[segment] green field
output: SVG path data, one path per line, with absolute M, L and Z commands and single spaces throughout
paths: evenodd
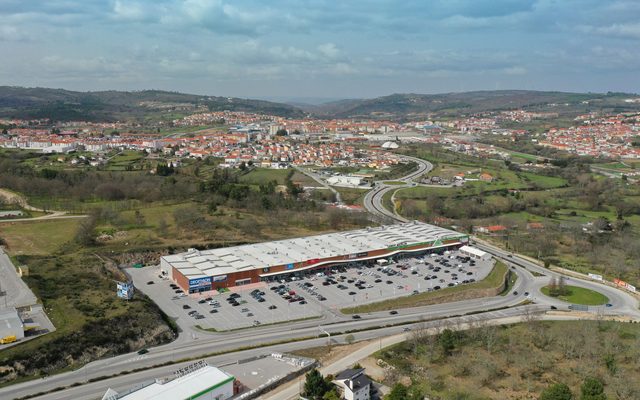
M 283 185 L 289 172 L 289 169 L 276 169 L 260 168 L 256 168 L 251 171 L 239 177 L 239 182 L 255 185 L 265 184 L 266 183 L 275 180 L 278 184 Z
M 114 171 L 125 171 L 129 167 L 133 167 L 137 163 L 142 160 L 147 156 L 139 151 L 126 150 L 114 156 L 108 160 L 107 165 L 107 170 Z
M 40 255 L 52 254 L 57 251 L 66 243 L 72 240 L 74 236 L 81 219 L 62 219 L 46 220 L 10 223 L 4 223 L 0 224 L 0 235 L 7 243 L 8 252 L 13 255 L 23 254 Z
M 585 305 L 602 305 L 608 303 L 609 299 L 605 296 L 598 292 L 588 289 L 575 286 L 567 286 L 568 294 L 556 297 L 563 301 L 574 304 Z M 541 289 L 542 293 L 547 296 L 550 296 L 550 289 L 548 286 Z

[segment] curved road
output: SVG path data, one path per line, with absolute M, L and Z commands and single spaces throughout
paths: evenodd
M 432 170 L 434 166 L 429 162 L 418 158 L 407 156 L 402 156 L 403 159 L 414 162 L 418 165 L 417 170 L 395 181 L 403 181 L 404 185 L 388 185 L 381 181 L 375 182 L 374 188 L 364 197 L 364 206 L 370 213 L 383 221 L 406 222 L 409 221 L 403 217 L 398 215 L 393 211 L 385 208 L 383 202 L 384 195 L 388 192 L 402 188 L 410 187 L 415 185 L 413 180 Z

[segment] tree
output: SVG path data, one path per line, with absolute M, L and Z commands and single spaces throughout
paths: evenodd
M 95 244 L 94 231 L 97 225 L 97 214 L 93 213 L 87 217 L 79 224 L 78 229 L 75 236 L 75 241 L 79 244 L 85 246 L 89 246 Z
M 167 235 L 168 231 L 168 225 L 163 216 L 159 221 L 157 229 L 158 230 L 158 234 L 163 237 Z
M 599 379 L 592 377 L 586 377 L 581 387 L 581 400 L 606 400 L 607 398 L 604 392 L 604 387 L 603 383 Z
M 309 399 L 316 400 L 323 400 L 324 395 L 331 391 L 334 386 L 324 378 L 317 369 L 314 368 L 305 375 L 306 378 L 304 386 L 303 396 Z
M 353 343 L 355 339 L 354 335 L 350 334 L 349 334 L 344 337 L 346 344 L 351 344 Z
M 135 214 L 136 225 L 140 226 L 144 226 L 146 222 L 145 223 L 145 218 L 143 214 L 138 210 L 137 211 L 136 209 Z
M 335 387 L 331 389 L 331 390 L 324 394 L 323 399 L 324 400 L 341 400 L 341 398 L 337 391 L 337 390 Z
M 571 391 L 567 385 L 562 383 L 555 383 L 543 391 L 540 396 L 538 400 L 572 400 L 573 396 Z
M 282 129 L 278 129 L 276 133 L 276 136 L 287 136 L 288 133 L 286 129 L 280 128 Z
M 407 400 L 408 398 L 408 392 L 407 388 L 403 385 L 399 383 L 396 383 L 393 387 L 390 393 L 384 397 L 384 400 Z
M 449 329 L 445 329 L 438 337 L 438 342 L 442 350 L 443 354 L 447 356 L 451 354 L 455 347 L 456 343 L 455 333 Z
M 170 162 L 167 166 L 167 164 L 158 164 L 156 168 L 156 174 L 159 176 L 168 176 L 174 173 L 175 171 L 173 166 Z

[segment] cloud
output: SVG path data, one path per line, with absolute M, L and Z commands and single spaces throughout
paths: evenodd
M 116 0 L 113 6 L 113 12 L 116 18 L 127 20 L 143 20 L 149 17 L 148 10 L 143 4 L 135 2 L 128 1 Z
M 2 25 L 0 28 L 0 42 L 5 41 L 22 41 L 31 39 L 30 35 L 14 26 L 6 25 Z
M 514 66 L 510 67 L 504 68 L 504 73 L 508 75 L 524 75 L 528 73 L 527 69 L 521 66 Z
M 495 77 L 517 83 L 523 75 L 532 82 L 548 82 L 553 76 L 590 77 L 585 82 L 600 82 L 593 76 L 621 71 L 630 83 L 638 80 L 630 72 L 640 67 L 640 57 L 635 50 L 640 36 L 640 1 L 626 0 L 386 0 L 309 0 L 303 3 L 298 0 L 51 0 L 44 1 L 0 0 L 0 39 L 4 53 L 13 55 L 0 66 L 14 81 L 37 80 L 41 84 L 61 80 L 89 88 L 98 80 L 105 82 L 135 82 L 138 87 L 160 81 L 175 90 L 183 90 L 182 83 L 189 81 L 200 91 L 205 90 L 203 82 L 233 82 L 246 93 L 260 86 L 258 82 L 281 82 L 272 86 L 284 91 L 300 90 L 299 81 L 314 81 L 323 90 L 348 90 L 339 80 L 365 82 L 371 88 L 410 87 L 421 82 L 452 82 L 456 86 L 477 86 Z M 612 81 L 602 77 L 603 86 Z M 209 86 L 214 94 L 218 84 Z
M 618 23 L 607 26 L 592 28 L 588 29 L 597 34 L 620 37 L 625 38 L 640 39 L 640 23 L 629 23 L 617 24 Z
M 325 56 L 324 57 L 332 59 L 337 57 L 340 53 L 340 51 L 335 44 L 331 43 L 324 43 L 326 44 L 322 44 L 317 47 L 321 55 Z

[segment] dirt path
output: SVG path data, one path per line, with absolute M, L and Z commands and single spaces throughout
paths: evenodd
M 67 211 L 54 211 L 52 210 L 48 211 L 29 205 L 24 197 L 14 192 L 0 188 L 0 196 L 6 203 L 15 204 L 28 211 L 44 212 L 49 214 L 32 218 L 23 218 L 0 220 L 0 222 L 13 222 L 32 221 L 52 219 L 73 218 L 82 218 L 86 215 L 67 215 Z

